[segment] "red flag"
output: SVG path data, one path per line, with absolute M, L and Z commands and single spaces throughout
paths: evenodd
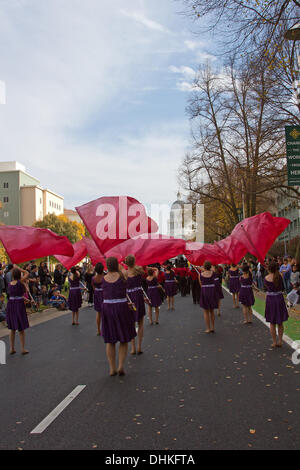
M 58 255 L 73 256 L 74 254 L 74 250 L 71 243 L 66 236 L 60 236 L 48 229 L 23 226 L 0 226 L 0 239 L 8 255 L 13 263 L 19 263 L 41 258 L 46 256 L 60 254 Z
M 94 241 L 91 239 L 84 237 L 84 242 L 86 246 L 87 252 L 91 260 L 92 265 L 94 266 L 99 262 L 101 262 L 106 268 L 106 263 L 104 255 L 101 252 Z
M 218 247 L 224 254 L 222 260 L 218 263 L 227 264 L 232 263 L 237 264 L 247 253 L 247 249 L 241 242 L 230 235 L 228 237 L 215 243 Z
M 130 239 L 109 250 L 106 254 L 107 257 L 116 257 L 119 262 L 124 261 L 127 255 L 131 254 L 135 256 L 137 264 L 142 266 L 162 262 L 174 257 L 184 254 L 186 241 L 185 240 L 172 238 L 160 234 L 156 234 L 147 239 L 142 237 L 135 239 Z
M 205 261 L 209 261 L 213 264 L 223 263 L 224 256 L 224 252 L 215 244 L 207 244 L 192 242 L 188 242 L 190 243 L 186 243 L 186 250 L 185 254 L 188 260 L 191 264 L 201 266 Z
M 96 244 L 103 254 L 115 246 L 131 238 L 147 233 L 152 233 L 158 230 L 157 224 L 150 218 L 146 214 L 144 206 L 135 199 L 127 196 L 119 196 L 115 197 L 103 197 L 76 208 L 77 211 L 84 223 Z
M 290 224 L 290 220 L 283 218 L 273 217 L 269 212 L 265 212 L 246 219 L 239 223 L 232 232 L 232 237 L 236 238 L 241 243 L 246 247 L 248 252 L 255 256 L 260 262 L 264 262 L 265 256 L 277 238 L 286 228 Z
M 60 263 L 68 270 L 72 267 L 77 265 L 82 259 L 86 257 L 87 253 L 87 248 L 84 240 L 82 239 L 74 244 L 73 245 L 74 253 L 73 257 L 71 257 L 60 255 L 55 255 L 55 256 Z

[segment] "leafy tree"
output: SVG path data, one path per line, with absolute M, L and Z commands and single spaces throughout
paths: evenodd
M 54 214 L 47 214 L 42 221 L 38 221 L 33 224 L 33 226 L 43 228 L 47 228 L 51 230 L 57 234 L 62 236 L 66 236 L 70 241 L 72 243 L 79 241 L 82 237 L 84 233 L 84 226 L 77 222 L 71 221 L 64 215 L 58 216 Z

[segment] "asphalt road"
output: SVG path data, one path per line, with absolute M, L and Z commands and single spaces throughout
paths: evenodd
M 299 405 L 300 401 L 300 367 L 291 362 L 292 351 L 287 344 L 281 349 L 272 350 L 269 329 L 255 317 L 253 325 L 242 325 L 242 309 L 233 309 L 231 298 L 225 293 L 221 317 L 216 319 L 216 334 L 206 335 L 203 314 L 199 306 L 193 305 L 191 297 L 176 297 L 176 310 L 167 312 L 166 303 L 161 307 L 160 324 L 151 326 L 146 320 L 143 356 L 128 356 L 125 377 L 109 377 L 103 339 L 96 336 L 95 311 L 89 307 L 80 312 L 80 327 L 71 326 L 71 315 L 66 315 L 27 329 L 27 346 L 31 354 L 8 356 L 6 365 L 0 365 L 0 449 L 79 449 L 132 450 L 261 449 L 300 449 L 300 435 Z M 30 434 L 33 429 L 63 400 L 79 385 L 87 386 L 42 434 Z

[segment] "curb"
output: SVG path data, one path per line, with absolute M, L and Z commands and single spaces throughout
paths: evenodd
M 270 329 L 270 325 L 266 322 L 264 317 L 255 310 L 252 307 L 253 315 L 257 318 L 269 329 Z M 285 334 L 283 334 L 283 341 L 286 343 L 294 350 L 293 345 L 295 341 Z M 227 293 L 231 295 L 231 294 L 228 288 L 223 285 L 222 286 L 222 287 Z

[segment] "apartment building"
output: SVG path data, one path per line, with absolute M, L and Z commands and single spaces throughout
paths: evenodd
M 35 221 L 43 219 L 46 214 L 52 213 L 59 215 L 64 213 L 64 201 L 63 197 L 48 189 L 42 188 L 39 180 L 26 172 L 25 166 L 14 160 L 9 162 L 0 162 L 0 222 L 6 225 L 22 225 L 31 226 Z

